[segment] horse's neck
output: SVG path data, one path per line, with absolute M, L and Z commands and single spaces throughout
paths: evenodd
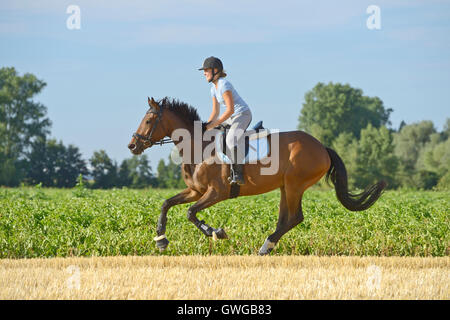
M 177 147 L 180 154 L 183 158 L 184 149 L 187 147 L 190 148 L 190 153 L 191 155 L 189 163 L 186 163 L 189 161 L 183 161 L 183 164 L 193 164 L 195 166 L 196 163 L 202 162 L 203 151 L 209 143 L 213 143 L 210 141 L 203 141 L 203 136 L 202 131 L 194 128 L 194 124 L 187 124 L 179 118 L 179 117 L 172 113 L 170 119 L 171 119 L 167 125 L 169 128 L 168 136 L 172 138 L 174 131 L 178 129 L 182 129 L 186 130 L 185 133 L 189 132 L 188 136 L 183 135 L 182 139 L 178 140 L 179 138 L 177 134 L 177 141 L 174 141 L 175 146 Z M 183 141 L 184 139 L 188 139 L 188 141 Z

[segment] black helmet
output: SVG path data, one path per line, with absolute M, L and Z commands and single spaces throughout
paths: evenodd
M 210 68 L 212 69 L 212 77 L 210 81 L 209 81 L 210 83 L 216 74 L 214 70 L 216 68 L 218 69 L 218 73 L 221 73 L 219 72 L 223 71 L 223 65 L 220 59 L 212 56 L 210 57 L 209 57 L 204 60 L 203 67 L 198 69 L 198 70 L 202 70 Z

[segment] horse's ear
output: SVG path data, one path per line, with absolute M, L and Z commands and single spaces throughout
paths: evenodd
M 150 107 L 156 109 L 158 112 L 160 108 L 158 103 L 153 99 L 153 97 L 150 99 L 148 96 L 148 103 Z

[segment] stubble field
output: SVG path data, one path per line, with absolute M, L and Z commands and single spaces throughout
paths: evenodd
M 449 299 L 450 257 L 427 258 L 419 257 L 350 257 L 282 256 L 263 257 L 255 256 L 149 256 L 147 257 L 104 257 L 4 260 L 0 261 L 0 299 L 202 299 L 375 299 Z

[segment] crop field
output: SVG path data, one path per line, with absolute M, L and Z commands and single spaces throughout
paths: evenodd
M 277 222 L 279 201 L 279 191 L 274 191 L 266 194 L 227 200 L 198 213 L 198 217 L 215 228 L 224 228 L 229 236 L 228 240 L 211 241 L 186 219 L 186 213 L 190 204 L 175 206 L 168 212 L 167 235 L 170 243 L 165 253 L 160 253 L 153 240 L 161 203 L 167 198 L 176 194 L 178 190 L 127 190 L 49 189 L 24 187 L 15 189 L 0 189 L 0 258 L 29 258 L 82 256 L 155 255 L 255 255 L 268 235 L 274 231 Z M 450 252 L 450 192 L 387 191 L 372 208 L 361 212 L 348 212 L 338 201 L 333 191 L 308 190 L 305 194 L 303 201 L 304 222 L 283 236 L 271 255 L 320 255 L 375 256 L 448 256 Z

